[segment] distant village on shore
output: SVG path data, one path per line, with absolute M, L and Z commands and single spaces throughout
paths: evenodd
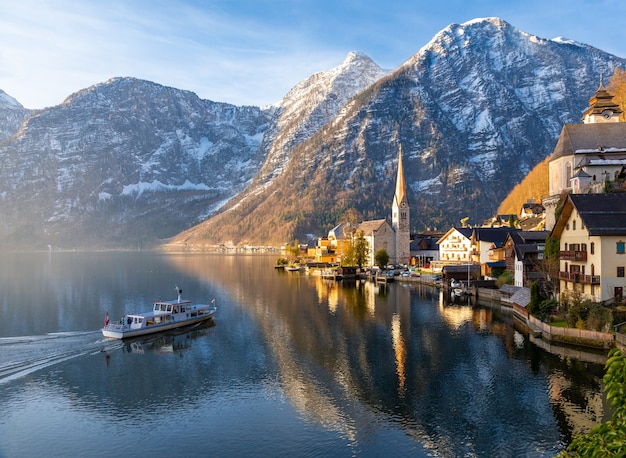
M 312 266 L 324 268 L 343 265 L 357 237 L 366 242 L 367 252 L 363 266 L 376 266 L 377 253 L 384 251 L 390 265 L 411 272 L 408 277 L 426 274 L 437 275 L 445 288 L 455 281 L 468 290 L 475 284 L 491 281 L 495 287 L 502 287 L 524 316 L 536 316 L 545 321 L 556 318 L 559 311 L 571 327 L 606 332 L 613 338 L 613 325 L 619 331 L 616 321 L 626 322 L 626 313 L 623 309 L 626 278 L 626 123 L 621 121 L 622 110 L 601 82 L 579 124 L 564 124 L 555 148 L 549 159 L 549 194 L 541 202 L 529 201 L 515 214 L 497 215 L 478 226 L 469 226 L 466 219 L 445 231 L 428 231 L 410 234 L 410 205 L 406 194 L 401 148 L 398 154 L 398 168 L 390 225 L 386 218 L 353 224 L 343 221 L 313 244 L 298 247 L 298 254 Z M 607 317 L 596 317 L 590 304 L 609 310 Z M 587 305 L 573 315 L 571 311 L 581 304 Z

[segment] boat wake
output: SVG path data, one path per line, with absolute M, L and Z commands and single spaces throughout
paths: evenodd
M 63 332 L 32 336 L 21 336 L 0 338 L 0 384 L 7 383 L 21 378 L 38 371 L 82 356 L 95 354 L 104 351 L 114 350 L 122 346 L 121 342 L 117 342 L 102 338 L 100 330 L 96 331 L 76 332 Z

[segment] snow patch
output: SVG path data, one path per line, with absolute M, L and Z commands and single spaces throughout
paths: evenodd
M 410 188 L 416 193 L 420 192 L 430 194 L 434 194 L 438 191 L 436 190 L 441 184 L 440 175 L 431 179 L 417 181 L 411 184 Z
M 130 196 L 135 195 L 138 197 L 145 192 L 155 192 L 178 191 L 208 191 L 212 189 L 202 183 L 194 184 L 187 180 L 181 185 L 171 185 L 165 184 L 157 180 L 153 180 L 152 182 L 141 182 L 134 184 L 124 186 L 121 196 L 125 195 Z

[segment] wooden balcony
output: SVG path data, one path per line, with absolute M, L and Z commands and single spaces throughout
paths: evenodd
M 585 284 L 600 285 L 600 276 L 596 275 L 585 275 L 577 273 L 562 272 L 562 270 L 559 274 L 559 279 L 562 280 L 571 282 L 576 283 Z
M 559 255 L 560 259 L 565 261 L 586 262 L 587 260 L 587 251 L 573 251 L 569 250 L 567 251 L 560 251 Z

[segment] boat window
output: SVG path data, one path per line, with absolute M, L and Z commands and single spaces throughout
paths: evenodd
M 168 312 L 172 312 L 172 305 L 170 304 L 168 304 L 167 309 Z
M 173 311 L 174 314 L 179 313 L 178 311 L 178 307 L 176 306 L 174 306 Z

